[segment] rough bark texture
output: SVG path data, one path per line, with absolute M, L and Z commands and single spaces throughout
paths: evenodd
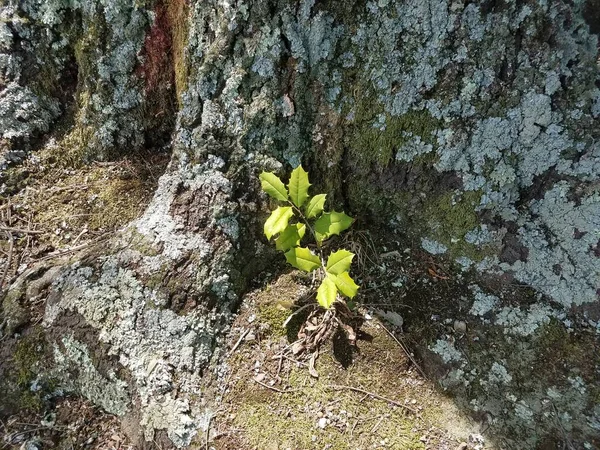
M 271 256 L 257 237 L 264 199 L 257 192 L 256 175 L 262 170 L 285 172 L 302 161 L 319 189 L 374 229 L 396 229 L 465 272 L 463 305 L 469 310 L 469 324 L 490 343 L 486 348 L 469 348 L 467 358 L 442 331 L 424 344 L 446 368 L 440 382 L 483 419 L 509 448 L 533 448 L 564 438 L 577 448 L 600 446 L 598 335 L 600 331 L 600 81 L 598 61 L 598 2 L 492 1 L 477 3 L 443 0 L 401 1 L 179 1 L 168 2 L 28 0 L 16 5 L 6 0 L 0 10 L 0 130 L 6 167 L 44 144 L 49 131 L 68 152 L 100 160 L 144 146 L 161 147 L 171 135 L 172 160 L 146 213 L 106 246 L 66 265 L 34 294 L 46 298 L 43 331 L 54 369 L 39 375 L 96 402 L 111 413 L 131 417 L 148 440 L 161 429 L 177 447 L 185 446 L 207 423 L 210 407 L 203 401 L 202 374 L 213 358 L 247 284 Z M 542 367 L 531 368 L 545 337 L 552 331 L 583 338 L 572 345 L 583 355 L 549 377 Z M 33 296 L 28 289 L 43 273 L 25 273 L 4 299 L 5 333 L 11 333 L 9 311 Z M 478 279 L 533 288 L 520 296 L 488 291 Z

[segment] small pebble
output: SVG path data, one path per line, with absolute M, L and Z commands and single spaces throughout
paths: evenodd
M 466 332 L 467 326 L 465 322 L 463 321 L 455 320 L 454 323 L 454 330 L 458 333 L 465 334 Z

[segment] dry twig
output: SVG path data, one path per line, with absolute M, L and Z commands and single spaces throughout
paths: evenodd
M 415 410 L 399 402 L 368 391 L 358 388 L 352 386 L 342 385 L 327 385 L 326 387 L 336 390 L 348 390 L 364 394 L 399 407 L 404 409 L 416 415 L 419 414 Z
M 253 379 L 254 381 L 260 385 L 266 388 L 279 393 L 284 394 L 290 393 L 295 391 L 294 389 L 290 389 L 284 390 L 279 389 L 272 386 L 270 386 L 254 378 Z
M 234 345 L 229 353 L 228 357 L 229 356 L 231 356 L 237 349 L 240 345 L 244 338 L 249 334 L 250 330 L 251 329 L 246 329 L 241 335 L 237 342 Z
M 380 324 L 382 327 L 387 333 L 402 349 L 409 359 L 417 369 L 421 375 L 425 378 L 427 378 L 424 372 L 418 364 L 405 345 L 386 327 L 380 322 Z
M 26 229 L 17 228 L 4 226 L 0 226 L 0 230 L 3 231 L 15 233 L 28 234 L 34 234 L 38 235 L 43 234 L 43 231 Z

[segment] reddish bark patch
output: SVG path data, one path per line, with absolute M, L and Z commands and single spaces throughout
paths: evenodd
M 144 61 L 138 69 L 139 74 L 145 81 L 145 87 L 146 93 L 155 91 L 159 88 L 163 88 L 173 84 L 174 78 L 172 48 L 173 44 L 171 31 L 172 27 L 167 8 L 161 1 L 156 7 L 154 11 L 155 15 L 155 20 L 146 37 L 141 54 Z

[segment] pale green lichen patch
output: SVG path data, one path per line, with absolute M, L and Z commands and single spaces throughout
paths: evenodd
M 100 406 L 107 412 L 120 416 L 124 415 L 130 408 L 130 398 L 127 383 L 119 379 L 113 371 L 105 376 L 98 371 L 91 358 L 87 346 L 73 338 L 73 336 L 65 335 L 61 340 L 60 344 L 54 344 L 54 359 L 56 366 L 54 373 L 56 377 L 61 379 L 61 388 L 74 392 L 87 398 L 95 404 Z

